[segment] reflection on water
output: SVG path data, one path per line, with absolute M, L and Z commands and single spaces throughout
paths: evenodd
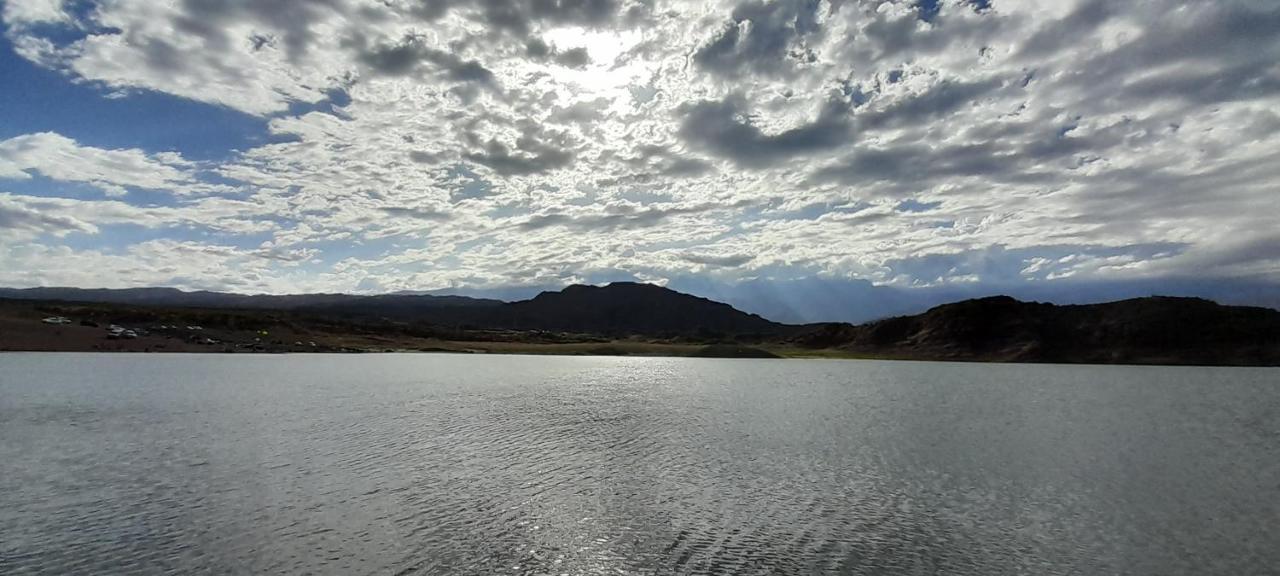
M 1014 366 L 863 362 L 441 356 L 166 356 L 10 354 L 0 358 L 0 574 L 140 572 L 392 574 L 933 574 L 1264 574 L 1280 564 L 1280 370 L 1252 369 Z

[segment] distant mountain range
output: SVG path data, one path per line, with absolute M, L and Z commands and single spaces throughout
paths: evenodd
M 475 330 L 582 334 L 606 337 L 682 338 L 689 341 L 765 343 L 780 348 L 836 351 L 850 356 L 997 361 L 1280 365 L 1280 311 L 1259 307 L 1225 306 L 1199 298 L 1147 297 L 1101 304 L 1063 305 L 1024 302 L 1008 297 L 979 298 L 938 306 L 921 314 L 891 318 L 859 325 L 836 323 L 793 325 L 777 323 L 719 302 L 653 285 L 626 282 L 597 287 L 578 285 L 515 302 L 454 296 L 401 294 L 374 296 L 323 294 L 287 296 L 254 296 L 157 288 L 106 290 L 64 288 L 0 289 L 0 298 L 105 303 L 136 306 L 286 311 L 311 317 L 356 320 L 369 326 L 422 326 L 461 336 Z
M 1261 278 L 1178 277 L 1094 280 L 1079 278 L 1065 278 L 1047 282 L 1020 279 L 919 286 L 878 285 L 863 279 L 811 277 L 791 279 L 755 279 L 736 281 L 721 281 L 704 275 L 672 276 L 665 286 L 674 290 L 715 300 L 778 322 L 793 324 L 840 322 L 859 324 L 895 316 L 918 314 L 943 304 L 1004 294 L 1023 301 L 1053 302 L 1059 304 L 1092 304 L 1138 298 L 1154 294 L 1203 298 L 1228 305 L 1259 306 L 1280 310 L 1280 283 Z M 544 291 L 559 291 L 562 285 L 488 287 L 456 287 L 393 294 L 455 295 L 506 301 L 527 300 Z M 584 283 L 600 285 L 613 281 L 636 281 L 632 278 L 601 276 Z
M 480 306 L 501 304 L 501 301 L 452 295 L 396 294 L 369 296 L 334 293 L 324 293 L 289 295 L 251 295 L 206 291 L 185 291 L 173 288 L 87 289 L 63 287 L 40 287 L 23 289 L 0 288 L 0 298 L 31 300 L 49 300 L 180 307 L 261 309 L 275 309 L 286 310 L 317 306 L 352 304 L 357 302 L 384 303 L 390 306 L 405 306 L 413 304 L 425 306 Z
M 537 330 L 612 335 L 638 334 L 660 336 L 712 334 L 778 333 L 782 325 L 735 309 L 729 305 L 647 284 L 621 282 L 602 287 L 578 285 L 542 293 L 529 300 L 513 302 L 459 296 L 402 293 L 372 296 L 336 294 L 275 295 L 245 295 L 202 291 L 187 292 L 169 288 L 104 289 L 50 288 L 12 289 L 0 288 L 0 298 L 103 303 L 165 307 L 281 310 L 348 317 L 361 317 L 481 329 Z

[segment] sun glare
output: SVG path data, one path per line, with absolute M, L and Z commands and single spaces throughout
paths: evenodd
M 551 73 L 555 80 L 574 83 L 590 93 L 599 93 L 621 88 L 633 82 L 639 75 L 642 69 L 638 64 L 619 59 L 640 42 L 640 33 L 633 31 L 613 31 L 593 30 L 576 26 L 554 28 L 545 34 L 546 40 L 558 53 L 584 47 L 589 57 L 589 62 L 581 68 L 557 66 Z

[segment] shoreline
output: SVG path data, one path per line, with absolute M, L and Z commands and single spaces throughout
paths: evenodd
M 435 354 L 568 357 L 668 358 L 719 359 L 867 361 L 914 363 L 979 364 L 1012 366 L 1109 367 L 1197 368 L 1229 368 L 1280 369 L 1278 365 L 1256 364 L 1222 364 L 1151 362 L 1140 362 L 1042 361 L 932 357 L 862 354 L 833 350 L 824 350 L 791 352 L 785 349 L 761 347 L 773 356 L 682 354 L 654 352 L 620 353 L 598 353 L 541 349 L 470 350 L 462 349 L 405 349 L 305 351 L 244 351 L 226 352 L 210 350 L 134 350 L 24 349 L 0 348 L 0 357 L 9 354 L 84 354 L 252 356 L 256 357 L 321 355 L 328 356 L 425 355 Z
M 587 356 L 875 360 L 893 361 L 1057 365 L 1196 366 L 1273 367 L 1280 365 L 1263 358 L 1255 360 L 1241 356 L 1214 358 L 1180 357 L 1158 349 L 1137 350 L 1123 356 L 1097 350 L 1075 358 L 1058 356 L 1034 359 L 1005 354 L 980 354 L 963 348 L 810 346 L 783 339 L 755 339 L 748 341 L 700 340 L 689 337 L 656 338 L 635 336 L 624 338 L 540 331 L 490 330 L 453 330 L 453 334 L 467 334 L 466 340 L 440 337 L 444 330 L 428 330 L 384 320 L 379 323 L 302 316 L 280 311 L 132 308 L 100 304 L 0 301 L 0 352 L 77 353 L 324 354 L 430 353 Z M 111 333 L 112 326 L 132 333 L 127 338 Z
M 500 333 L 486 334 L 486 339 L 452 340 L 361 326 L 317 328 L 281 320 L 270 320 L 244 328 L 197 325 L 174 321 L 120 322 L 117 326 L 133 333 L 128 339 L 110 333 L 110 328 L 118 324 L 86 314 L 77 314 L 57 309 L 69 322 L 64 324 L 48 324 L 43 321 L 56 312 L 31 306 L 0 306 L 0 352 L 170 353 L 231 354 L 313 354 L 430 353 L 685 357 L 780 358 L 769 344 L 737 344 L 662 340 L 641 338 L 612 339 L 585 335 Z

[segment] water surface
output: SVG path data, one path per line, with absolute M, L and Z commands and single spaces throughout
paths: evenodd
M 1259 369 L 1044 366 L 887 362 L 417 355 L 299 356 L 0 354 L 0 573 L 637 574 L 1263 574 L 1280 565 L 1280 370 Z

